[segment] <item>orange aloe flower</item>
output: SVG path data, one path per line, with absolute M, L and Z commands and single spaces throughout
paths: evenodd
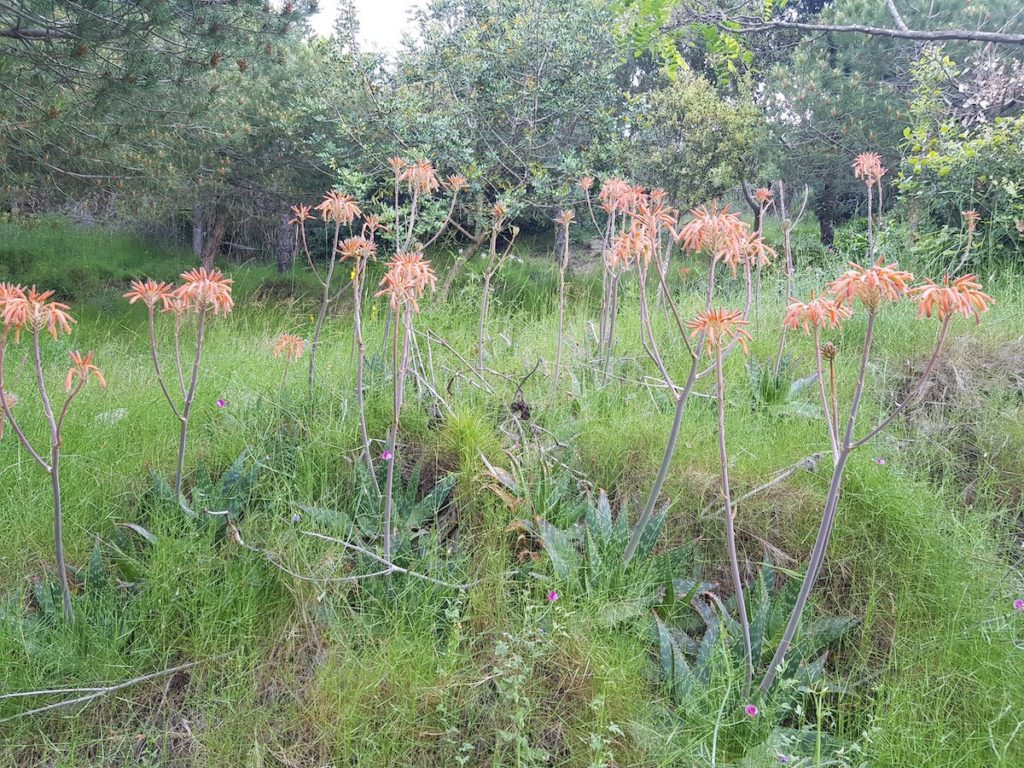
M 740 345 L 744 352 L 748 352 L 747 343 L 751 338 L 745 327 L 749 322 L 743 319 L 743 313 L 737 310 L 713 309 L 702 311 L 693 319 L 687 322 L 687 326 L 691 329 L 690 337 L 696 339 L 701 333 L 705 333 L 705 345 L 708 350 L 717 348 L 722 349 L 734 340 Z
M 468 185 L 468 181 L 464 176 L 455 174 L 447 176 L 446 186 L 453 194 L 465 189 Z
M 968 232 L 973 234 L 976 230 L 977 226 L 981 219 L 981 215 L 977 211 L 972 209 L 972 210 L 961 211 L 962 218 L 964 219 Z
M 627 269 L 635 262 L 645 270 L 649 265 L 653 252 L 653 245 L 647 229 L 642 223 L 635 220 L 629 229 L 614 237 L 610 249 L 606 254 L 606 265 L 613 271 L 620 269 Z
M 278 339 L 273 349 L 273 356 L 277 358 L 283 355 L 288 363 L 296 362 L 302 355 L 305 348 L 305 344 L 304 340 L 301 336 L 290 334 L 281 334 Z
M 494 226 L 498 228 L 507 216 L 507 208 L 502 201 L 498 201 L 494 205 L 491 212 L 494 220 Z
M 751 265 L 757 266 L 758 265 L 764 266 L 771 263 L 771 259 L 777 256 L 776 251 L 765 244 L 763 238 L 759 237 L 756 232 L 749 234 L 745 244 L 746 255 Z M 733 274 L 736 275 L 736 270 L 733 266 Z
M 122 295 L 132 304 L 140 300 L 148 307 L 152 309 L 159 301 L 165 311 L 169 309 L 173 294 L 174 288 L 170 283 L 148 279 L 144 281 L 136 280 L 131 280 L 131 290 Z
M 181 274 L 184 283 L 175 290 L 174 297 L 177 301 L 169 307 L 169 311 L 178 312 L 198 312 L 204 308 L 213 310 L 214 314 L 228 314 L 234 306 L 231 294 L 231 287 L 233 280 L 225 278 L 220 270 L 208 270 L 201 267 Z
M 358 261 L 361 259 L 371 258 L 375 257 L 377 249 L 376 243 L 369 239 L 357 236 L 346 239 L 339 246 L 338 251 L 342 259 L 352 259 Z
M 433 291 L 436 287 L 437 277 L 421 252 L 397 253 L 392 261 L 387 263 L 388 269 L 380 284 L 380 289 L 374 296 L 387 296 L 391 307 L 396 310 L 404 304 L 410 304 L 415 311 L 419 311 L 418 301 L 428 287 Z
M 324 221 L 332 221 L 342 225 L 350 225 L 355 218 L 361 214 L 361 210 L 352 196 L 336 191 L 331 191 L 325 195 L 323 200 L 316 208 L 321 214 Z
M 873 152 L 866 152 L 858 155 L 853 164 L 853 170 L 856 178 L 864 180 L 866 186 L 870 187 L 880 183 L 883 176 L 887 173 L 887 169 L 882 166 L 880 154 Z
M 399 175 L 399 180 L 407 183 L 411 191 L 421 194 L 429 194 L 439 189 L 440 185 L 432 163 L 425 159 L 420 159 L 414 163 L 406 164 Z
M 838 299 L 826 297 L 815 297 L 812 291 L 810 300 L 805 303 L 791 297 L 784 318 L 784 325 L 788 328 L 795 330 L 802 326 L 806 334 L 811 332 L 811 328 L 838 328 L 842 322 L 852 316 L 852 311 L 841 303 Z
M 39 292 L 33 287 L 20 293 L 15 286 L 14 290 L 7 289 L 10 295 L 2 302 L 0 317 L 6 329 L 13 329 L 15 333 L 15 341 L 19 340 L 21 330 L 27 327 L 34 332 L 46 331 L 55 339 L 62 333 L 71 334 L 71 324 L 76 322 L 67 311 L 69 307 L 65 304 L 50 300 L 54 294 L 54 290 Z
M 608 213 L 625 210 L 628 206 L 628 201 L 634 189 L 626 180 L 616 177 L 605 180 L 598 194 L 602 208 Z
M 397 156 L 389 157 L 387 161 L 397 177 L 407 165 L 405 160 Z
M 866 268 L 853 262 L 848 262 L 851 269 L 829 284 L 829 289 L 841 303 L 850 303 L 857 298 L 871 311 L 876 311 L 884 300 L 898 300 L 909 292 L 909 284 L 913 279 L 913 274 L 898 269 L 896 263 L 886 264 L 880 256 L 876 264 Z
M 773 193 L 770 188 L 761 188 L 754 189 L 754 197 L 761 206 L 765 206 L 772 202 L 773 198 Z
M 288 223 L 294 226 L 299 226 L 306 221 L 313 219 L 309 206 L 300 204 L 291 206 L 290 209 L 293 215 L 292 216 Z
M 592 188 L 595 181 L 594 177 L 587 175 L 583 175 L 579 180 L 576 185 L 586 194 Z
M 911 289 L 911 293 L 918 304 L 918 316 L 931 318 L 934 314 L 939 320 L 944 320 L 952 314 L 958 312 L 967 317 L 974 317 L 980 324 L 980 315 L 989 309 L 994 300 L 982 291 L 982 287 L 973 274 L 968 274 L 952 280 L 947 273 L 942 284 L 926 279 L 924 285 Z
M 72 363 L 68 371 L 64 384 L 65 390 L 70 392 L 78 382 L 78 386 L 83 386 L 87 383 L 90 376 L 94 377 L 102 388 L 106 388 L 107 384 L 102 372 L 93 362 L 94 353 L 90 351 L 84 355 L 79 352 L 73 351 L 69 353 Z
M 683 248 L 691 253 L 704 252 L 713 256 L 715 260 L 725 261 L 730 267 L 735 277 L 737 265 L 747 259 L 747 227 L 736 214 L 730 212 L 728 205 L 720 209 L 715 204 L 710 207 L 700 206 L 689 211 L 694 218 L 684 226 L 677 235 L 677 239 Z
M 575 215 L 572 210 L 562 210 L 559 215 L 555 217 L 554 222 L 561 226 L 568 227 L 573 222 Z

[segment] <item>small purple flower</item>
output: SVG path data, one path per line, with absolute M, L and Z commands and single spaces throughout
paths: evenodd
M 381 459 L 384 461 L 388 461 L 392 460 L 393 456 L 392 452 L 388 450 L 384 450 L 381 455 Z
M 217 407 L 220 408 L 225 408 L 227 405 L 227 401 L 224 399 L 218 399 L 216 402 Z
M 886 464 L 886 460 L 882 457 L 876 457 L 875 461 L 876 465 L 881 466 L 885 465 Z
M 293 524 L 297 524 L 301 522 L 302 518 L 301 514 L 297 513 L 294 513 L 291 518 L 291 520 Z
M 779 754 L 777 757 L 779 764 L 789 764 L 790 759 L 787 755 L 783 754 Z
M 1019 598 L 1014 600 L 1012 604 L 1015 611 L 1024 611 L 1024 598 Z
M 559 595 L 557 591 L 551 590 L 547 595 L 547 599 L 549 603 L 554 603 L 559 599 Z
M 747 716 L 751 718 L 756 718 L 759 714 L 759 710 L 757 706 L 753 704 L 748 704 L 744 706 L 744 711 Z

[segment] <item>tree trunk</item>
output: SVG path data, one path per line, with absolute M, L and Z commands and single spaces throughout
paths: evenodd
M 275 248 L 277 264 L 279 273 L 285 273 L 291 269 L 297 246 L 296 235 L 293 227 L 289 223 L 289 215 L 286 211 L 280 214 L 280 223 Z
M 442 302 L 446 301 L 451 288 L 455 280 L 465 266 L 476 254 L 480 249 L 487 236 L 487 232 L 483 231 L 470 243 L 464 246 L 461 253 L 451 267 L 443 282 L 438 298 Z
M 213 268 L 215 258 L 219 252 L 225 237 L 226 231 L 226 218 L 219 205 L 215 212 L 214 222 L 208 238 L 203 248 L 200 261 L 202 266 L 208 270 Z
M 753 214 L 753 220 L 752 231 L 756 232 L 760 230 L 761 220 L 761 208 L 759 203 L 754 198 L 751 192 L 748 184 L 745 180 L 741 180 L 741 187 L 745 198 L 748 205 L 751 209 Z
M 820 240 L 824 246 L 829 247 L 833 246 L 834 238 L 835 196 L 831 183 L 826 183 L 823 187 L 815 206 L 815 212 L 819 218 Z
M 192 238 L 192 248 L 194 256 L 197 260 L 201 258 L 203 250 L 204 231 L 203 224 L 203 215 L 202 206 L 197 202 L 193 207 Z

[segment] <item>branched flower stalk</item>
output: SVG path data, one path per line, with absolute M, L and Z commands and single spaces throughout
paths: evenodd
M 492 207 L 492 223 L 488 256 L 488 261 L 485 267 L 478 330 L 478 371 L 482 373 L 485 367 L 484 356 L 486 332 L 486 323 L 489 311 L 489 303 L 492 279 L 511 251 L 519 231 L 517 226 L 511 226 L 511 236 L 504 250 L 499 253 L 498 246 L 498 237 L 505 228 L 508 213 L 504 204 L 499 201 Z
M 72 403 L 92 377 L 105 389 L 106 379 L 93 361 L 93 353 L 70 352 L 71 364 L 64 381 L 65 397 L 59 411 L 55 410 L 45 382 L 40 339 L 45 332 L 55 341 L 61 334 L 70 334 L 74 320 L 68 312 L 68 306 L 52 299 L 53 291 L 38 292 L 34 287 L 30 289 L 0 283 L 0 402 L 3 414 L 0 424 L 8 422 L 21 444 L 37 464 L 50 476 L 51 482 L 54 524 L 55 558 L 61 590 L 63 611 L 66 620 L 71 623 L 74 617 L 63 543 L 63 515 L 60 470 L 63 425 Z M 42 407 L 49 428 L 50 446 L 48 459 L 34 447 L 16 419 L 13 408 L 18 399 L 6 391 L 4 374 L 6 350 L 12 335 L 17 344 L 23 331 L 31 337 L 33 368 Z
M 394 325 L 392 355 L 393 416 L 383 457 L 387 465 L 384 495 L 383 530 L 383 558 L 390 566 L 392 558 L 392 516 L 394 504 L 393 490 L 395 466 L 397 459 L 397 437 L 406 379 L 409 369 L 411 340 L 414 332 L 413 323 L 414 316 L 419 310 L 419 301 L 427 289 L 434 290 L 436 286 L 436 276 L 421 252 L 395 254 L 375 296 L 387 296 L 390 308 L 401 321 Z
M 758 240 L 763 240 L 764 217 L 767 211 L 773 204 L 773 192 L 768 188 L 757 188 L 754 192 L 754 198 L 758 205 L 758 214 L 756 234 Z M 759 323 L 762 286 L 762 269 L 764 262 L 758 260 L 756 267 L 756 274 L 754 296 L 754 311 L 755 323 Z
M 633 218 L 642 224 L 645 220 L 651 227 L 660 218 L 686 253 L 706 256 L 709 263 L 705 310 L 710 311 L 715 287 L 715 268 L 719 262 L 727 263 L 735 277 L 738 268 L 742 263 L 746 288 L 746 303 L 741 316 L 745 321 L 749 313 L 751 294 L 751 259 L 764 257 L 765 253 L 759 243 L 752 249 L 750 235 L 745 224 L 726 208 L 700 206 L 691 211 L 692 219 L 678 233 L 670 227 L 670 213 L 661 207 L 660 201 L 639 199 L 639 211 Z M 627 564 L 633 557 L 639 545 L 642 532 L 655 513 L 677 444 L 688 400 L 698 379 L 716 368 L 716 362 L 701 370 L 705 341 L 703 334 L 699 334 L 694 344 L 690 343 L 686 325 L 680 320 L 667 289 L 663 286 L 678 333 L 690 357 L 689 373 L 682 386 L 677 386 L 663 364 L 658 366 L 675 401 L 674 417 L 659 469 L 624 554 L 624 560 Z M 642 328 L 647 337 L 644 348 L 659 358 L 650 321 L 650 313 L 642 307 Z M 722 351 L 723 358 L 730 354 L 736 343 L 734 339 Z M 648 233 L 645 248 L 651 248 L 656 238 Z M 633 241 L 638 244 L 644 242 L 641 237 Z M 644 258 L 640 252 L 640 265 Z
M 792 330 L 801 327 L 814 337 L 816 359 L 821 379 L 821 357 L 829 359 L 831 394 L 827 394 L 823 382 L 819 389 L 834 459 L 833 472 L 819 528 L 802 584 L 780 643 L 760 684 L 762 694 L 769 691 L 798 630 L 807 602 L 820 574 L 835 521 L 844 471 L 852 452 L 874 438 L 920 397 L 942 350 L 953 316 L 960 314 L 978 320 L 992 303 L 972 274 L 953 280 L 948 277 L 940 284 L 929 281 L 911 288 L 912 275 L 880 260 L 868 268 L 856 264 L 830 285 L 831 298 L 790 303 L 785 321 Z M 855 432 L 864 390 L 877 317 L 885 304 L 907 298 L 917 301 L 919 317 L 936 317 L 940 322 L 934 348 L 916 382 L 904 400 L 864 436 L 857 438 Z M 837 352 L 832 344 L 821 345 L 820 331 L 825 328 L 835 328 L 850 315 L 850 307 L 856 302 L 869 313 L 858 373 L 844 429 L 840 435 L 832 360 Z
M 373 220 L 363 227 L 363 235 L 345 240 L 341 247 L 342 258 L 353 262 L 351 277 L 353 296 L 353 331 L 356 359 L 356 399 L 360 422 L 361 449 L 360 454 L 368 469 L 370 476 L 376 485 L 376 479 L 366 418 L 364 377 L 365 355 L 365 346 L 362 330 L 362 288 L 368 260 L 375 256 L 377 247 L 374 238 L 376 220 Z
M 558 332 L 557 330 L 556 351 L 552 379 L 552 402 L 557 397 L 563 341 L 564 327 L 565 295 L 565 278 L 569 260 L 569 226 L 573 222 L 575 215 L 572 210 L 564 210 L 555 218 L 555 222 L 562 230 L 562 252 L 559 256 L 558 268 L 559 274 Z
M 727 546 L 736 604 L 745 652 L 744 682 L 742 692 L 743 699 L 748 696 L 752 682 L 753 672 L 753 657 L 751 635 L 736 544 L 735 526 L 736 508 L 732 500 L 730 488 L 725 423 L 725 390 L 723 358 L 723 351 L 729 344 L 737 344 L 747 353 L 746 343 L 750 337 L 744 326 L 748 324 L 741 311 L 713 309 L 704 311 L 688 323 L 692 338 L 702 337 L 708 351 L 714 351 L 716 378 L 716 394 L 718 421 L 718 444 L 720 468 L 720 485 L 725 507 L 725 522 Z
M 331 286 L 338 255 L 340 232 L 342 226 L 350 227 L 355 219 L 362 214 L 361 210 L 352 197 L 336 191 L 328 193 L 316 208 L 320 212 L 325 223 L 334 223 L 333 236 L 326 273 L 322 279 L 314 266 L 314 271 L 323 289 L 321 301 L 310 344 L 308 376 L 308 393 L 312 394 L 315 381 L 316 358 L 323 326 L 333 298 Z M 304 219 L 301 214 L 301 205 L 292 210 L 297 214 L 293 220 L 300 229 L 304 230 Z M 301 240 L 305 248 L 306 238 L 303 230 Z M 307 248 L 306 252 L 308 262 L 313 265 Z
M 232 280 L 225 278 L 219 270 L 208 270 L 202 267 L 181 274 L 183 283 L 175 288 L 170 284 L 149 279 L 132 281 L 131 288 L 124 296 L 132 304 L 142 300 L 147 308 L 150 353 L 159 386 L 172 412 L 179 421 L 180 426 L 175 483 L 175 492 L 181 504 L 185 457 L 190 420 L 199 379 L 206 332 L 206 323 L 211 316 L 227 315 L 233 307 L 231 292 Z M 157 305 L 165 312 L 174 315 L 174 335 L 175 365 L 180 397 L 173 396 L 167 386 L 159 358 L 155 324 Z M 190 316 L 196 317 L 196 331 L 193 361 L 187 377 L 181 354 L 181 344 L 184 319 Z

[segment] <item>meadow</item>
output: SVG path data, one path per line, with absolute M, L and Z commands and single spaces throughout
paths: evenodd
M 192 505 L 228 514 L 190 518 L 166 491 L 175 471 L 176 425 L 153 379 L 147 351 L 145 310 L 120 298 L 135 276 L 171 280 L 194 263 L 190 255 L 107 230 L 42 219 L 0 225 L 0 276 L 56 289 L 79 320 L 73 334 L 45 347 L 46 362 L 62 372 L 69 349 L 94 349 L 109 386 L 85 388 L 64 426 L 65 547 L 73 584 L 75 621 L 63 621 L 55 578 L 50 485 L 9 432 L 0 442 L 0 764 L 15 766 L 476 766 L 1019 766 L 1024 760 L 1024 613 L 1015 610 L 1022 557 L 1024 294 L 1016 277 L 983 276 L 996 303 L 980 325 L 959 321 L 922 400 L 850 460 L 827 560 L 812 602 L 813 616 L 840 625 L 814 681 L 798 687 L 784 709 L 764 702 L 757 722 L 735 704 L 743 673 L 721 633 L 703 684 L 680 698 L 666 679 L 649 597 L 663 575 L 641 567 L 608 584 L 567 576 L 537 530 L 537 517 L 572 532 L 604 489 L 616 520 L 637 515 L 656 473 L 673 408 L 642 350 L 635 303 L 623 300 L 612 372 L 606 382 L 592 348 L 601 281 L 583 242 L 572 245 L 560 386 L 552 398 L 550 375 L 557 333 L 558 269 L 550 240 L 523 241 L 496 277 L 484 370 L 474 370 L 482 263 L 473 262 L 446 302 L 427 300 L 417 318 L 417 365 L 401 415 L 396 464 L 400 537 L 395 562 L 435 581 L 398 573 L 351 582 L 344 578 L 374 571 L 375 562 L 321 537 L 372 541 L 379 514 L 360 468 L 350 303 L 338 301 L 324 327 L 314 390 L 307 392 L 305 358 L 290 366 L 271 354 L 279 333 L 310 336 L 319 289 L 301 262 L 282 276 L 268 266 L 232 264 L 236 309 L 210 326 L 186 463 Z M 741 566 L 749 583 L 770 562 L 769 593 L 799 578 L 828 492 L 828 441 L 812 389 L 771 400 L 753 385 L 747 357 L 734 353 L 724 362 L 729 457 Z M 719 504 L 714 383 L 696 386 L 662 494 L 671 503 L 653 554 L 673 553 L 680 572 L 712 593 L 731 594 Z M 880 321 L 861 419 L 873 424 L 906 390 L 933 343 L 935 328 L 901 305 Z M 385 302 L 364 306 L 367 426 L 375 454 L 382 451 L 392 413 Z M 782 278 L 769 267 L 749 360 L 768 360 L 775 352 L 784 303 Z M 843 267 L 843 255 L 800 250 L 799 295 L 822 285 Z M 68 707 L 28 715 L 34 708 L 182 665 L 190 665 Z M 787 346 L 793 381 L 814 372 L 809 340 L 793 333 Z M 678 307 L 687 318 L 704 306 L 700 289 L 684 274 L 671 280 Z M 31 436 L 47 429 L 26 386 L 19 386 L 21 427 Z M 839 349 L 858 349 L 866 329 L 857 315 L 837 332 Z M 8 389 L 27 377 L 23 348 L 11 346 Z M 685 376 L 685 347 L 663 343 L 665 366 Z M 856 357 L 839 355 L 840 382 L 855 380 Z M 724 284 L 720 301 L 738 306 L 741 288 Z M 441 248 L 430 255 L 440 274 L 454 255 Z M 659 312 L 654 330 L 671 339 L 668 318 Z M 370 285 L 380 280 L 381 266 L 370 263 Z

